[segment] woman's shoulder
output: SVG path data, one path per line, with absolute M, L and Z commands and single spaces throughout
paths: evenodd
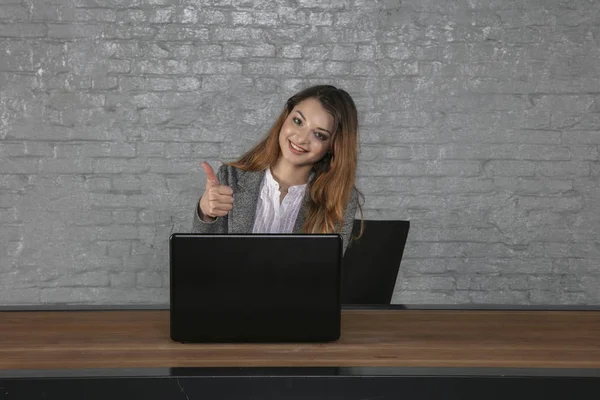
M 265 171 L 248 171 L 226 164 L 222 164 L 219 170 L 218 177 L 229 185 L 233 185 L 239 183 L 245 184 L 252 183 L 256 180 L 260 180 Z
M 237 173 L 237 171 L 242 171 L 238 168 L 224 163 L 219 167 L 219 171 L 220 173 L 229 175 Z
M 363 194 L 360 190 L 358 190 L 356 186 L 354 186 L 351 193 L 349 202 L 355 206 L 361 205 L 360 206 L 364 205 L 365 198 Z
M 219 171 L 222 173 L 228 175 L 226 176 L 239 177 L 248 174 L 253 174 L 257 172 L 251 171 L 247 171 L 243 169 L 224 163 L 220 166 Z
M 230 184 L 237 181 L 241 173 L 243 174 L 244 171 L 236 167 L 223 163 L 219 168 L 218 172 L 218 176 L 220 180 L 222 180 L 228 184 Z

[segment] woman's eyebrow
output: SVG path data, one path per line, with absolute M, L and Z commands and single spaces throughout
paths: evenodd
M 318 127 L 315 129 L 321 130 L 327 133 L 331 136 L 332 135 L 330 131 L 326 129 Z M 301 118 L 302 117 L 305 121 L 306 119 L 302 113 L 301 111 L 297 110 L 295 111 L 299 114 L 300 114 Z

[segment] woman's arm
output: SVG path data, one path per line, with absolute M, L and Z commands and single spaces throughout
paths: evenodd
M 355 189 L 353 189 L 350 200 L 346 208 L 344 215 L 344 222 L 340 233 L 342 237 L 343 241 L 343 253 L 345 253 L 347 247 L 351 239 L 356 212 L 358 208 L 358 191 Z

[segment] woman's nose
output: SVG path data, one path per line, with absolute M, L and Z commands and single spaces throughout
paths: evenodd
M 310 132 L 308 129 L 304 128 L 299 128 L 296 134 L 298 142 L 300 142 L 298 144 L 304 143 L 308 143 L 310 140 Z

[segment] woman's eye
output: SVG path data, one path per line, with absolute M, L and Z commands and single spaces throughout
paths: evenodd
M 293 121 L 296 125 L 301 125 L 301 120 L 299 118 L 295 117 L 294 116 Z
M 319 139 L 322 140 L 326 140 L 327 138 L 328 137 L 323 134 L 319 132 L 315 132 L 315 136 Z

